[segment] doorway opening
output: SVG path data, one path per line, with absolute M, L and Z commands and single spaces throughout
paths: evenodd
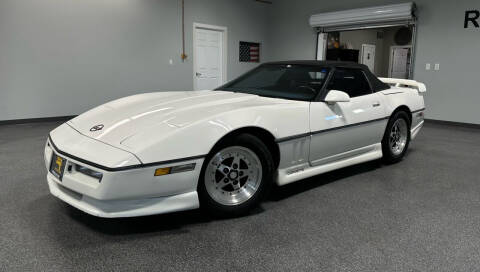
M 319 43 L 324 41 L 325 54 L 319 58 L 317 54 L 317 59 L 342 61 L 350 61 L 367 65 L 372 72 L 379 77 L 390 77 L 406 79 L 413 77 L 413 56 L 412 52 L 413 48 L 415 29 L 415 25 L 402 25 L 377 28 L 363 29 L 358 29 L 320 33 Z
M 413 66 L 415 51 L 416 25 L 417 19 L 415 2 L 396 4 L 327 12 L 311 15 L 309 24 L 317 30 L 317 60 L 330 60 L 351 61 L 367 65 L 372 72 L 381 77 L 413 78 Z
M 211 90 L 220 86 L 226 82 L 227 74 L 227 28 L 222 26 L 206 25 L 207 24 L 194 23 L 193 28 L 193 90 Z

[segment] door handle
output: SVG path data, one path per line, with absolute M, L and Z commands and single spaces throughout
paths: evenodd
M 198 77 L 202 75 L 201 73 L 197 72 L 196 73 L 197 78 Z
M 380 106 L 380 103 L 379 102 L 375 102 L 371 105 L 374 107 L 376 107 Z

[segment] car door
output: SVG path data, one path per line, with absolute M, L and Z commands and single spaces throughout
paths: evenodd
M 373 145 L 381 142 L 386 121 L 384 104 L 381 95 L 373 92 L 364 72 L 360 69 L 350 68 L 337 68 L 333 71 L 333 74 L 326 86 L 327 92 L 330 90 L 336 90 L 346 92 L 350 97 L 350 102 L 339 102 L 330 104 L 321 101 L 317 102 L 312 102 L 310 108 L 310 127 L 311 131 L 310 162 L 313 166 L 332 162 L 359 155 L 373 150 Z

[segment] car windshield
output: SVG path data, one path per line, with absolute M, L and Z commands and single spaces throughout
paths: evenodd
M 309 101 L 315 98 L 323 86 L 330 68 L 320 66 L 308 65 L 271 64 L 266 64 L 260 66 L 240 77 L 218 88 L 217 90 L 231 91 L 236 92 L 252 94 L 269 97 L 296 100 Z

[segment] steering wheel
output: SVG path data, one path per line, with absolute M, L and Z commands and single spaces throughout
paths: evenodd
M 313 88 L 309 86 L 305 85 L 301 85 L 296 88 L 298 90 L 302 89 L 306 89 L 310 91 L 315 94 L 316 92 L 317 91 Z

